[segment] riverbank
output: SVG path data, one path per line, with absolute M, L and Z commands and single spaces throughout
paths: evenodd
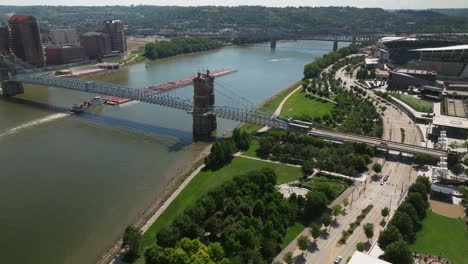
M 211 148 L 211 144 L 203 147 L 202 149 L 187 166 L 185 166 L 175 173 L 176 174 L 173 179 L 168 185 L 165 192 L 159 197 L 154 200 L 136 219 L 133 225 L 144 232 L 146 232 L 150 227 L 184 188 L 204 166 L 204 157 L 209 154 Z M 119 257 L 123 240 L 120 237 L 99 259 L 96 263 L 99 264 L 103 264 L 116 263 L 116 261 Z

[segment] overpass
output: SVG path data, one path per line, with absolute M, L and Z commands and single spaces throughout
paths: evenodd
M 209 71 L 205 74 L 200 73 L 193 79 L 194 87 L 194 99 L 185 99 L 146 89 L 136 89 L 118 85 L 85 80 L 55 77 L 29 66 L 12 56 L 8 57 L 2 56 L 0 60 L 0 77 L 4 95 L 12 96 L 25 92 L 22 88 L 23 83 L 56 87 L 111 96 L 115 96 L 157 105 L 183 110 L 193 115 L 193 134 L 195 138 L 204 139 L 210 137 L 212 132 L 216 130 L 216 117 L 264 126 L 278 128 L 293 132 L 337 140 L 364 143 L 380 148 L 413 154 L 423 153 L 438 157 L 445 156 L 446 152 L 414 145 L 396 142 L 370 137 L 344 133 L 328 130 L 314 128 L 312 124 L 275 115 L 271 113 L 259 111 L 253 108 L 245 107 L 219 106 L 214 104 L 214 77 L 210 75 Z

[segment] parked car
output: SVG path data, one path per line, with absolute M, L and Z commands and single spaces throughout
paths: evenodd
M 342 257 L 341 256 L 337 256 L 335 260 L 334 259 L 334 264 L 337 264 L 341 262 L 342 261 Z

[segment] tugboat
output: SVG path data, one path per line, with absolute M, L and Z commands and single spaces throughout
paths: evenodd
M 71 111 L 75 113 L 81 113 L 88 110 L 94 109 L 103 105 L 103 101 L 102 101 L 101 97 L 97 96 L 98 97 L 94 97 L 90 102 L 88 101 L 84 101 L 82 104 L 78 105 L 75 104 L 72 108 Z

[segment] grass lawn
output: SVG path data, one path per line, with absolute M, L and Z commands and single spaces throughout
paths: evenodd
M 391 95 L 400 100 L 411 107 L 412 108 L 417 111 L 420 112 L 432 113 L 433 111 L 433 102 L 428 101 L 417 98 L 413 96 L 401 94 L 397 94 L 393 93 Z
M 264 126 L 251 124 L 245 123 L 243 123 L 239 128 L 242 130 L 247 132 L 248 134 L 252 134 Z
M 250 145 L 248 150 L 242 153 L 242 155 L 252 157 L 258 158 L 257 154 L 256 153 L 257 149 L 260 147 L 259 138 L 250 137 Z
M 335 105 L 331 102 L 324 102 L 306 97 L 307 93 L 301 89 L 292 95 L 286 102 L 283 106 L 281 113 L 281 115 L 288 117 L 296 117 L 299 119 L 302 117 L 313 118 L 317 117 L 321 117 L 331 112 Z
M 301 81 L 297 82 L 278 94 L 269 99 L 269 100 L 259 107 L 259 108 L 256 109 L 260 111 L 270 112 L 274 112 L 283 99 L 290 93 L 300 85 Z
M 422 223 L 422 228 L 416 235 L 416 242 L 411 246 L 412 250 L 418 253 L 438 255 L 443 257 L 457 264 L 468 264 L 468 232 L 465 223 L 461 220 L 447 217 L 439 215 L 431 211 L 427 211 L 427 216 Z
M 305 226 L 302 224 L 298 222 L 297 221 L 294 225 L 288 228 L 281 244 L 281 248 L 283 249 L 284 248 L 300 233 L 305 229 Z
M 237 157 L 228 165 L 216 171 L 201 171 L 183 190 L 164 212 L 144 235 L 144 246 L 152 245 L 155 240 L 155 233 L 162 228 L 168 226 L 178 215 L 182 214 L 184 210 L 190 206 L 203 195 L 236 176 L 252 169 L 259 169 L 265 167 L 269 167 L 275 170 L 278 177 L 278 183 L 284 183 L 296 180 L 301 176 L 301 168 L 250 159 L 241 157 Z

